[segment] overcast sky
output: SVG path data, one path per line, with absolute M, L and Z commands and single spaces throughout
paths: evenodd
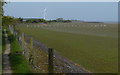
M 24 18 L 28 17 L 32 18 L 31 17 L 43 18 L 43 12 L 44 8 L 48 8 L 47 9 L 46 13 L 47 11 L 46 19 L 54 19 L 58 18 L 71 19 L 75 19 L 87 21 L 95 21 L 108 22 L 112 21 L 113 22 L 117 22 L 118 18 L 118 3 L 116 2 L 13 2 L 6 4 L 4 7 L 5 14 L 3 15 L 18 17 L 24 17 Z

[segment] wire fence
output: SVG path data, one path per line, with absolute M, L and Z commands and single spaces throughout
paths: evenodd
M 9 28 L 11 32 L 13 32 L 14 35 L 18 41 L 23 51 L 22 52 L 29 64 L 32 68 L 33 71 L 37 73 L 88 73 L 88 71 L 87 71 L 79 66 L 79 65 L 74 63 L 66 58 L 57 53 L 56 50 L 52 49 L 54 48 L 49 48 L 44 44 L 39 41 L 34 39 L 30 36 L 23 33 L 21 33 L 17 31 L 13 30 L 13 28 L 10 28 L 12 26 L 9 26 Z

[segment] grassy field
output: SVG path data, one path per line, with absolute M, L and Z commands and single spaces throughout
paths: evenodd
M 67 57 L 70 60 L 80 65 L 86 69 L 92 72 L 98 73 L 111 73 L 118 72 L 118 54 L 118 48 L 117 43 L 118 45 L 117 30 L 117 25 L 115 24 L 109 24 L 91 23 L 53 23 L 45 25 L 35 24 L 24 24 L 17 26 L 17 29 L 20 30 L 20 31 L 32 36 L 36 39 L 47 45 L 48 47 L 52 47 L 53 48 L 63 56 Z
M 14 73 L 17 74 L 28 75 L 28 73 L 31 73 L 30 68 L 27 61 L 26 61 L 25 57 L 21 54 L 17 54 L 16 52 L 22 52 L 22 50 L 20 46 L 13 35 L 9 32 L 11 31 L 8 31 L 8 37 L 10 41 L 11 45 L 11 52 L 10 57 L 11 67 L 13 71 L 13 75 Z

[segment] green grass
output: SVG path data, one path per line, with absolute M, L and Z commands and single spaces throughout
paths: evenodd
M 16 40 L 15 39 L 13 35 L 9 32 L 8 33 L 9 39 L 11 43 L 11 49 L 10 60 L 13 71 L 13 73 L 21 74 L 26 75 L 27 73 L 31 73 L 30 68 L 27 62 L 22 54 L 14 54 L 17 52 L 21 52 L 21 50 L 20 46 Z
M 97 28 L 91 27 L 94 29 L 89 28 L 89 26 L 85 27 L 65 27 L 63 26 L 64 24 L 69 25 L 71 25 L 71 23 L 66 24 L 66 23 L 59 24 L 61 26 L 54 26 L 58 24 L 57 23 L 53 24 L 50 24 L 52 27 L 47 26 L 33 27 L 22 26 L 17 27 L 20 31 L 32 36 L 36 39 L 47 45 L 48 47 L 52 47 L 53 48 L 62 55 L 66 57 L 70 60 L 71 60 L 76 63 L 79 64 L 86 69 L 92 72 L 99 73 L 113 73 L 118 72 L 118 53 L 117 48 L 118 50 L 118 42 L 116 30 L 116 25 L 107 24 L 110 25 L 106 28 Z M 80 25 L 87 25 L 85 24 L 77 24 Z M 73 22 L 72 25 L 75 25 Z

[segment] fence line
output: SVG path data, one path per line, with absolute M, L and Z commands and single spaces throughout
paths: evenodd
M 30 36 L 23 33 L 17 32 L 19 31 L 11 30 L 13 28 L 10 28 L 10 31 L 14 32 L 12 33 L 17 33 L 15 34 L 14 34 L 20 45 L 22 47 L 23 53 L 26 59 L 29 63 L 34 71 L 38 73 L 54 73 L 52 72 L 57 73 L 87 73 L 89 72 L 85 70 L 79 66 L 70 61 L 66 58 L 57 53 L 55 49 L 53 52 L 53 49 L 49 48 L 45 45 L 39 41 L 38 41 L 34 39 Z

